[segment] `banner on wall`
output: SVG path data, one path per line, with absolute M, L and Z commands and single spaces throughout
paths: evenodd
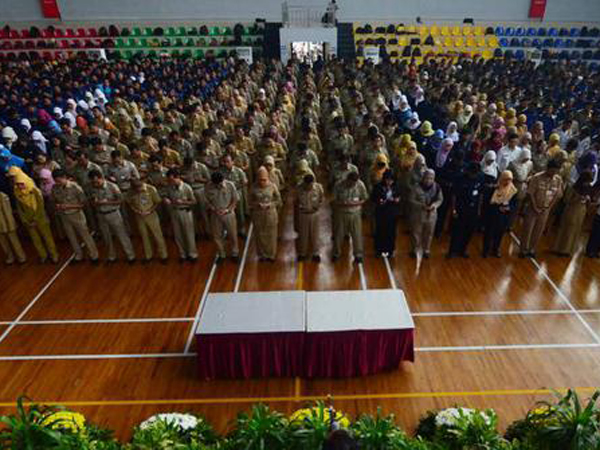
M 364 53 L 365 60 L 369 60 L 375 65 L 379 64 L 380 60 L 379 47 L 365 47 L 364 52 Z
M 250 65 L 253 63 L 253 59 L 252 48 L 250 47 L 236 47 L 236 53 L 239 59 L 246 61 L 246 63 Z
M 44 18 L 60 19 L 61 17 L 59 8 L 57 0 L 40 0 L 41 4 L 42 14 Z
M 544 17 L 546 8 L 547 0 L 531 0 L 529 15 L 529 18 L 543 19 Z

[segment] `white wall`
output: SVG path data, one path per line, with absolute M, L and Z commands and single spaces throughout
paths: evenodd
M 63 20 L 80 21 L 120 20 L 124 21 L 153 20 L 187 20 L 246 21 L 261 17 L 271 21 L 281 21 L 281 0 L 58 0 Z M 466 16 L 481 20 L 494 21 L 526 21 L 531 0 L 337 0 L 340 6 L 339 19 L 343 21 L 373 21 L 396 22 L 402 19 L 412 20 L 419 15 L 426 21 L 445 19 L 461 20 Z M 600 0 L 548 0 L 546 21 L 600 21 Z M 40 0 L 0 0 L 0 21 L 32 21 L 41 19 Z M 325 7 L 327 0 L 289 0 L 289 4 Z

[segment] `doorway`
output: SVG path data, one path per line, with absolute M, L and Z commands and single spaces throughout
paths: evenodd
M 315 62 L 319 57 L 323 58 L 324 54 L 324 46 L 323 42 L 291 42 L 291 51 L 293 56 L 298 60 L 305 63 L 311 64 Z

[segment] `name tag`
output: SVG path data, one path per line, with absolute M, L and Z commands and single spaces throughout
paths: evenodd
M 477 189 L 476 189 L 472 191 L 472 196 L 477 196 L 479 192 L 478 191 Z

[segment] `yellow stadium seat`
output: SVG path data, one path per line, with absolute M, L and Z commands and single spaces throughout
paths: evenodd
M 485 33 L 485 31 L 483 27 L 479 26 L 475 26 L 473 30 L 473 34 L 477 36 L 483 36 Z
M 453 36 L 460 36 L 462 35 L 462 31 L 460 26 L 454 26 L 451 31 Z
M 406 32 L 411 34 L 415 34 L 417 33 L 417 29 L 416 26 L 412 25 L 409 25 L 405 27 Z
M 472 47 L 476 47 L 476 42 L 474 37 L 467 37 L 466 42 L 467 47 L 474 48 Z
M 464 25 L 462 29 L 462 34 L 465 36 L 471 36 L 473 33 L 473 27 L 469 25 Z
M 477 46 L 480 47 L 485 47 L 487 46 L 486 42 L 485 37 L 478 37 L 477 42 Z
M 497 48 L 499 45 L 498 38 L 495 36 L 489 36 L 487 42 L 489 47 Z
M 447 26 L 442 26 L 441 29 L 441 35 L 446 36 L 450 36 L 451 32 L 450 33 L 450 28 Z
M 446 37 L 444 40 L 444 46 L 448 47 L 452 47 L 454 46 L 454 42 L 452 38 L 450 37 Z
M 454 41 L 454 45 L 457 47 L 463 47 L 465 42 L 464 38 L 462 37 L 456 37 Z
M 408 45 L 409 42 L 407 37 L 399 37 L 398 40 L 398 45 L 403 47 Z
M 440 31 L 437 25 L 436 26 L 435 24 L 430 27 L 430 34 L 433 36 L 438 36 L 440 33 Z
M 427 37 L 429 33 L 428 27 L 425 25 L 421 25 L 419 28 L 419 34 L 422 36 Z
M 490 50 L 487 49 L 482 52 L 482 57 L 485 59 L 491 59 L 493 56 L 493 52 Z

